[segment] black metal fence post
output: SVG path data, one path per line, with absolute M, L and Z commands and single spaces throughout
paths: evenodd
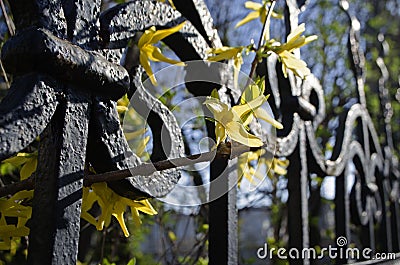
M 80 227 L 80 213 L 85 162 L 89 115 L 89 101 L 87 96 L 80 97 L 73 95 L 61 103 L 52 120 L 41 137 L 41 143 L 39 151 L 39 161 L 35 184 L 35 191 L 31 224 L 31 230 L 29 238 L 28 264 L 76 264 Z
M 309 247 L 308 199 L 307 194 L 308 173 L 307 164 L 305 132 L 303 128 L 300 132 L 298 145 L 291 156 L 288 158 L 290 162 L 287 171 L 288 182 L 287 187 L 289 192 L 288 203 L 288 223 L 289 241 L 288 245 L 289 249 L 297 249 L 301 254 L 303 249 Z M 290 259 L 290 264 L 310 264 L 309 258 L 305 256 L 302 260 L 296 258 Z
M 211 165 L 211 176 L 210 181 L 212 181 L 210 188 L 210 197 L 213 201 L 209 203 L 209 265 L 227 264 L 231 265 L 238 264 L 238 233 L 237 228 L 238 216 L 236 204 L 237 200 L 236 182 L 237 182 L 236 160 L 232 160 L 228 161 L 223 159 L 216 159 Z
M 15 74 L 11 91 L 25 88 L 25 100 L 19 102 L 24 109 L 32 106 L 32 102 L 44 105 L 34 109 L 36 121 L 40 126 L 34 133 L 40 133 L 41 128 L 49 123 L 40 138 L 39 157 L 39 165 L 37 169 L 34 194 L 28 257 L 28 264 L 76 264 L 78 248 L 82 191 L 89 121 L 91 115 L 90 108 L 92 100 L 88 87 L 102 90 L 104 85 L 117 88 L 114 92 L 109 92 L 112 98 L 118 98 L 124 93 L 129 81 L 120 67 L 112 74 L 104 73 L 104 66 L 110 70 L 115 66 L 105 63 L 99 56 L 86 51 L 74 43 L 90 49 L 90 43 L 95 41 L 98 31 L 92 29 L 97 27 L 101 1 L 84 1 L 79 3 L 75 1 L 64 2 L 58 1 L 32 1 L 25 3 L 12 2 L 11 6 L 17 28 L 17 35 L 4 45 L 2 57 L 8 70 Z M 11 118 L 5 125 L 10 131 L 14 130 L 13 126 L 20 127 L 26 131 L 35 126 L 26 121 L 26 117 L 32 117 L 26 112 L 19 117 L 20 122 L 13 124 Z M 27 139 L 18 140 L 14 152 L 18 151 L 32 140 L 35 135 L 31 133 Z M 6 109 L 6 116 L 12 117 L 12 109 Z M 116 85 L 111 85 L 106 81 L 114 81 L 121 82 Z M 65 11 L 68 19 L 68 24 L 63 12 Z M 91 77 L 83 77 L 84 73 Z M 125 89 L 118 89 L 122 85 Z

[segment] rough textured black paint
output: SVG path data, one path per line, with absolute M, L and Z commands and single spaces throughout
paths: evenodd
M 138 32 L 151 26 L 170 27 L 186 20 L 169 6 L 159 3 L 138 1 L 116 7 L 100 15 L 100 1 L 34 0 L 24 3 L 11 2 L 11 7 L 17 27 L 17 34 L 4 46 L 2 56 L 8 71 L 14 74 L 15 80 L 5 102 L 0 107 L 2 116 L 0 129 L 4 134 L 0 135 L 1 158 L 5 158 L 21 150 L 41 133 L 37 186 L 35 193 L 28 261 L 32 264 L 72 264 L 76 262 L 77 244 L 79 236 L 79 223 L 81 190 L 85 161 L 90 162 L 98 173 L 130 167 L 142 162 L 131 152 L 123 135 L 116 109 L 116 103 L 109 99 L 117 99 L 128 90 L 129 80 L 126 70 L 119 66 L 122 54 L 130 38 Z M 166 127 L 167 135 L 153 134 L 155 144 L 167 139 L 170 144 L 161 150 L 161 145 L 154 148 L 152 158 L 158 160 L 182 155 L 183 146 L 179 128 L 171 112 L 143 89 L 138 75 L 131 84 L 133 90 L 138 91 L 138 107 L 145 106 L 151 119 L 150 125 L 154 131 L 161 131 L 161 125 Z M 153 196 L 164 196 L 173 188 L 181 175 L 176 169 L 156 173 L 150 177 L 136 177 L 108 184 L 120 195 L 135 199 Z M 208 43 L 191 24 L 187 23 L 181 32 L 168 39 L 194 50 L 189 53 L 181 54 L 182 61 L 192 58 L 204 58 Z
M 79 84 L 83 88 L 108 98 L 117 99 L 123 96 L 127 91 L 129 87 L 129 77 L 127 71 L 121 66 L 109 62 L 103 56 L 96 52 L 91 51 L 87 51 L 65 40 L 60 39 L 51 34 L 50 31 L 43 29 L 30 28 L 20 32 L 14 37 L 7 41 L 2 50 L 2 60 L 8 72 L 18 75 L 29 72 L 35 71 L 48 73 L 60 80 L 70 83 Z
M 11 156 L 28 145 L 42 132 L 49 122 L 56 109 L 61 89 L 56 83 L 54 79 L 45 75 L 32 74 L 21 77 L 16 77 L 7 95 L 2 101 L 0 105 L 0 161 Z
M 31 231 L 29 239 L 28 264 L 76 264 L 80 227 L 80 213 L 82 193 L 83 178 L 85 163 L 90 101 L 89 95 L 79 95 L 72 91 L 65 101 L 61 102 L 52 120 L 42 135 L 39 151 L 38 166 L 35 184 L 35 195 L 33 201 L 33 210 L 30 222 Z

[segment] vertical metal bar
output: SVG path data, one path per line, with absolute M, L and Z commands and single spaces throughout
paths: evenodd
M 287 170 L 288 186 L 288 191 L 289 195 L 288 200 L 288 220 L 289 242 L 289 249 L 297 249 L 300 254 L 303 248 L 307 248 L 309 244 L 308 206 L 307 189 L 308 174 L 307 167 L 306 144 L 306 139 L 304 127 L 302 125 L 299 134 L 299 141 L 296 148 L 289 158 L 290 163 Z M 304 257 L 304 259 L 290 259 L 290 264 L 310 264 L 308 257 Z
M 228 218 L 227 222 L 228 228 L 228 238 L 227 236 L 228 244 L 228 264 L 234 265 L 238 264 L 238 221 L 237 198 L 237 183 L 238 179 L 237 170 L 237 158 L 228 162 L 229 171 L 226 172 L 228 180 L 228 186 L 230 189 L 227 194 L 228 196 Z
M 232 265 L 238 264 L 238 259 L 237 218 L 236 197 L 237 193 L 236 188 L 237 176 L 236 165 L 237 159 L 228 161 L 225 159 L 217 159 L 211 163 L 211 176 L 210 181 L 216 181 L 210 185 L 210 200 L 218 198 L 209 203 L 209 265 L 233 264 Z M 228 190 L 230 186 L 232 189 Z
M 377 180 L 378 185 L 379 189 L 379 195 L 383 203 L 382 204 L 383 209 L 381 226 L 380 227 L 380 231 L 377 240 L 381 245 L 381 249 L 388 252 L 392 252 L 392 230 L 390 220 L 390 201 L 388 197 L 389 194 L 387 192 L 388 188 L 388 184 L 385 178 L 385 173 L 379 173 Z
M 345 237 L 348 241 L 350 240 L 349 235 L 349 228 L 348 224 L 349 216 L 349 198 L 348 194 L 346 190 L 346 183 L 345 172 L 336 177 L 335 188 L 335 220 L 336 238 Z M 337 257 L 336 264 L 346 264 L 347 260 L 342 257 Z
M 390 206 L 391 212 L 390 211 L 391 216 L 390 221 L 391 221 L 392 233 L 393 238 L 392 239 L 392 251 L 397 253 L 398 252 L 400 251 L 400 241 L 399 237 L 400 233 L 399 228 L 400 221 L 399 219 L 400 213 L 399 204 L 397 200 L 391 202 Z
M 41 136 L 38 168 L 35 183 L 35 195 L 33 201 L 33 209 L 31 223 L 31 230 L 29 238 L 28 264 L 76 264 L 80 226 L 80 213 L 84 168 L 85 162 L 89 112 L 89 97 L 72 94 L 66 101 L 61 103 L 52 120 Z

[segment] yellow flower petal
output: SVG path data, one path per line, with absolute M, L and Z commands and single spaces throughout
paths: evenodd
M 128 109 L 126 106 L 123 106 L 119 105 L 115 108 L 117 108 L 117 112 L 121 114 L 122 113 L 126 112 Z
M 217 61 L 227 60 L 235 58 L 243 51 L 243 47 L 229 47 L 225 46 L 220 48 L 214 49 L 210 49 L 209 53 L 213 53 L 217 55 L 213 56 L 209 56 L 206 60 L 218 62 Z
M 227 112 L 229 107 L 228 106 L 227 104 L 223 103 L 218 99 L 214 98 L 208 98 L 204 101 L 203 105 L 204 103 L 210 111 L 214 114 L 222 112 Z
M 219 94 L 217 89 L 213 89 L 213 91 L 211 93 L 211 97 L 219 100 L 220 99 Z
M 287 167 L 289 164 L 289 160 L 287 159 L 282 159 L 284 160 L 280 159 L 276 159 L 273 161 L 277 162 L 275 163 L 283 167 Z
M 235 26 L 235 28 L 237 28 L 243 25 L 248 23 L 249 22 L 258 18 L 259 16 L 260 18 L 260 12 L 258 11 L 254 11 L 252 12 L 251 12 L 244 18 L 238 22 Z
M 141 141 L 140 142 L 137 148 L 136 147 L 136 152 L 135 152 L 137 156 L 141 157 L 143 154 L 148 143 L 150 139 L 150 136 L 147 136 Z
M 147 44 L 149 44 L 153 36 L 156 29 L 153 25 L 150 29 L 146 30 L 140 38 L 138 43 L 138 47 L 141 49 L 143 47 Z
M 152 84 L 156 86 L 157 85 L 157 81 L 152 71 L 150 63 L 148 57 L 145 53 L 140 53 L 140 63 L 149 77 L 151 81 Z
M 277 166 L 274 167 L 274 172 L 279 175 L 285 175 L 287 174 L 287 170 L 281 167 Z
M 215 98 L 207 98 L 204 103 L 207 107 L 212 113 L 216 121 L 222 123 L 220 124 L 225 124 L 227 120 L 228 121 L 233 120 L 233 113 L 229 111 L 229 109 L 228 105 Z
M 89 223 L 96 227 L 97 227 L 97 220 L 90 214 L 86 212 L 81 212 L 81 218 L 85 220 Z
M 20 191 L 14 194 L 9 200 L 10 201 L 15 201 L 25 199 L 29 199 L 33 198 L 33 195 L 34 191 L 32 190 L 22 190 L 24 191 Z
M 216 143 L 216 147 L 217 146 L 222 142 L 224 142 L 227 137 L 227 135 L 224 127 L 221 123 L 217 122 L 215 126 Z
M 295 55 L 287 51 L 285 51 L 280 54 L 279 55 L 282 62 L 282 68 L 284 72 L 285 77 L 287 76 L 286 69 L 290 69 L 291 70 L 297 75 L 302 78 L 310 74 L 310 70 L 307 68 L 307 64 L 303 61 L 302 60 L 295 57 Z
M 285 17 L 281 14 L 279 14 L 275 12 L 272 12 L 271 17 L 272 17 L 276 19 L 282 19 Z
M 256 117 L 257 118 L 261 119 L 269 123 L 273 126 L 278 129 L 283 129 L 283 125 L 277 121 L 271 116 L 269 115 L 267 111 L 262 108 L 259 108 L 255 110 L 254 114 Z
M 167 29 L 163 29 L 155 31 L 153 36 L 151 40 L 151 43 L 154 44 L 170 35 L 171 35 L 179 31 L 184 27 L 185 23 L 185 22 L 182 23 L 174 27 Z
M 146 200 L 142 200 L 140 201 L 143 205 L 144 206 L 137 207 L 138 211 L 140 211 L 149 215 L 153 215 L 157 214 L 157 212 L 150 203 L 147 199 Z
M 247 132 L 243 125 L 241 123 L 233 121 L 234 122 L 229 122 L 226 126 L 226 132 L 231 139 L 235 141 L 243 144 L 250 147 L 259 147 L 263 145 L 263 143 L 258 137 Z
M 124 217 L 123 215 L 126 209 L 126 205 L 118 204 L 116 204 L 114 208 L 114 211 L 112 215 L 117 219 L 121 228 L 122 229 L 125 236 L 125 237 L 129 237 L 129 232 L 127 228 L 125 222 Z
M 305 31 L 305 24 L 303 23 L 299 25 L 287 36 L 287 41 L 288 43 L 295 40 L 295 39 L 299 38 L 301 34 Z
M 241 118 L 245 115 L 251 112 L 253 112 L 258 108 L 266 101 L 266 97 L 262 95 L 263 96 L 259 96 L 251 101 L 241 105 L 239 105 L 232 107 L 232 110 L 238 114 Z
M 137 209 L 135 207 L 131 207 L 131 212 L 132 216 L 135 226 L 140 226 L 141 222 L 142 223 Z
M 318 39 L 318 36 L 316 35 L 313 35 L 306 37 L 303 45 L 305 45 L 313 41 Z
M 296 49 L 297 49 L 317 39 L 317 36 L 315 35 L 311 35 L 313 36 L 304 37 L 306 36 L 299 36 L 299 37 L 279 46 L 275 49 L 275 52 L 279 54 L 285 51 L 292 52 Z
M 261 95 L 262 95 L 262 93 L 259 87 L 255 84 L 251 84 L 244 90 L 241 96 L 241 100 L 240 103 L 242 104 L 246 104 L 244 103 L 249 102 L 254 99 Z
M 153 48 L 150 58 L 150 60 L 157 61 L 162 61 L 167 63 L 174 64 L 180 66 L 185 66 L 185 63 L 184 63 L 180 61 L 174 60 L 167 57 L 162 54 L 160 49 L 157 47 L 151 47 Z
M 157 85 L 156 79 L 153 74 L 149 60 L 158 61 L 162 61 L 175 64 L 184 65 L 183 63 L 175 60 L 170 59 L 164 56 L 159 49 L 153 45 L 164 38 L 180 30 L 184 25 L 184 23 L 179 24 L 179 25 L 172 28 L 160 30 L 156 30 L 154 26 L 149 29 L 145 31 L 139 40 L 138 45 L 140 52 L 140 63 L 143 67 L 150 78 L 153 85 Z
M 275 157 L 271 166 L 273 168 L 271 168 L 274 172 L 275 174 L 282 175 L 286 175 L 287 173 L 287 171 L 285 167 L 287 167 L 288 164 L 285 162 L 289 160 L 286 160 L 284 163 L 283 161 L 276 158 Z
M 176 8 L 173 2 L 173 0 L 168 0 L 168 1 L 172 8 L 176 10 Z
M 148 129 L 144 128 L 133 132 L 124 132 L 125 137 L 128 141 L 136 138 L 139 137 L 144 134 L 147 130 Z
M 129 237 L 129 232 L 126 226 L 124 218 L 124 214 L 128 206 L 130 207 L 135 223 L 140 222 L 138 214 L 138 210 L 148 214 L 152 215 L 157 213 L 147 200 L 135 201 L 120 196 L 110 189 L 108 188 L 106 183 L 96 183 L 91 186 L 91 192 L 89 188 L 84 188 L 83 193 L 82 214 L 80 216 L 91 224 L 95 225 L 98 230 L 101 230 L 110 225 L 112 216 L 114 216 L 117 220 L 126 237 Z M 101 214 L 97 219 L 88 213 L 95 201 L 101 207 Z
M 8 163 L 12 165 L 17 167 L 25 163 L 26 163 L 26 161 L 30 158 L 19 156 L 18 155 L 4 160 L 3 159 L 2 163 Z
M 256 11 L 262 8 L 263 5 L 260 3 L 255 2 L 251 1 L 246 1 L 245 4 L 245 8 L 254 10 Z

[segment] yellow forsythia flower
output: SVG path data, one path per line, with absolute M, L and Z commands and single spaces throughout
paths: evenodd
M 159 48 L 153 45 L 157 43 L 161 40 L 170 35 L 177 32 L 183 28 L 185 22 L 184 22 L 176 26 L 168 29 L 157 30 L 154 26 L 149 29 L 145 31 L 139 40 L 138 45 L 140 52 L 140 63 L 148 75 L 153 85 L 157 85 L 156 79 L 151 68 L 149 60 L 157 62 L 161 61 L 182 66 L 186 65 L 182 62 L 171 59 L 164 56 Z
M 0 215 L 1 213 L 0 222 L 0 250 L 6 250 L 10 249 L 12 243 L 12 239 L 18 237 L 28 236 L 30 230 L 26 225 L 27 221 L 31 218 L 32 210 L 30 206 L 23 205 L 24 202 L 32 200 L 33 196 L 33 190 L 29 191 L 21 191 L 15 194 L 8 199 L 4 198 L 0 198 Z M 17 218 L 17 224 L 8 224 L 6 218 L 7 217 L 12 217 Z
M 263 4 L 251 1 L 247 1 L 246 3 L 245 1 L 245 7 L 248 9 L 253 10 L 253 12 L 251 12 L 243 19 L 236 24 L 236 28 L 241 26 L 255 19 L 259 18 L 262 24 L 263 22 L 263 25 L 265 21 L 267 16 L 268 11 L 267 4 L 271 2 L 269 1 L 263 1 Z M 278 19 L 282 19 L 284 17 L 274 12 L 272 12 L 271 16 Z
M 258 97 L 263 95 L 264 91 L 264 80 L 260 80 L 255 83 L 256 84 L 251 84 L 246 88 L 242 94 L 241 99 L 241 105 L 243 105 L 249 102 Z M 250 112 L 246 118 L 245 116 L 244 124 L 245 126 L 249 124 L 253 118 L 254 117 L 261 119 L 269 123 L 273 126 L 278 129 L 282 129 L 283 125 L 277 121 L 266 111 L 263 108 L 259 107 Z M 270 95 L 268 95 L 264 98 L 268 99 Z
M 266 151 L 261 149 L 254 152 L 250 151 L 243 154 L 239 156 L 238 163 L 238 173 L 239 177 L 238 184 L 239 188 L 244 176 L 251 184 L 255 185 L 256 184 L 255 180 L 262 181 L 267 174 L 270 179 L 272 179 L 277 175 L 286 175 L 287 171 L 286 169 L 289 163 L 290 162 L 286 159 L 283 160 L 276 158 L 269 159 L 264 156 L 265 152 Z M 253 166 L 256 165 L 256 168 Z
M 248 146 L 255 147 L 263 146 L 263 142 L 256 136 L 247 132 L 240 117 L 241 116 L 236 107 L 239 106 L 235 106 L 231 108 L 226 104 L 217 99 L 212 98 L 208 98 L 204 103 L 207 107 L 213 114 L 215 121 L 215 130 L 217 145 L 224 141 L 228 135 L 231 139 Z M 247 112 L 251 111 L 251 107 L 247 107 Z M 261 100 L 258 100 L 257 104 L 262 104 Z
M 231 47 L 223 46 L 225 47 L 209 49 L 208 53 L 211 54 L 211 53 L 216 55 L 212 56 L 208 56 L 207 60 L 216 62 L 226 60 L 232 59 L 234 60 L 234 64 L 237 69 L 240 70 L 241 66 L 243 63 L 242 52 L 244 48 L 243 46 L 235 47 Z
M 32 200 L 33 196 L 33 190 L 28 191 L 19 191 L 9 198 L 0 198 L 0 250 L 9 250 L 15 243 L 17 238 L 29 235 L 29 229 L 26 225 L 27 221 L 31 218 L 32 210 L 31 205 L 25 205 L 27 202 Z M 20 167 L 20 180 L 28 179 L 36 170 L 37 164 L 37 152 L 32 153 L 19 153 L 15 156 L 2 161 L 2 163 L 8 163 L 18 168 Z M 17 218 L 16 225 L 7 223 L 7 217 Z
M 287 38 L 287 42 L 283 44 L 276 42 L 272 44 L 272 49 L 279 57 L 282 63 L 282 70 L 286 78 L 287 76 L 287 69 L 291 70 L 298 76 L 302 78 L 310 74 L 310 70 L 307 68 L 307 64 L 302 60 L 296 57 L 293 53 L 294 50 L 299 48 L 317 39 L 316 35 L 306 37 L 301 35 L 305 30 L 305 24 L 303 23 L 296 28 L 289 34 Z
M 255 179 L 257 179 L 261 182 L 263 180 L 264 176 L 260 171 L 261 167 L 262 166 L 258 165 L 256 169 L 255 169 L 251 163 L 251 162 L 259 160 L 261 155 L 266 150 L 260 149 L 255 152 L 247 152 L 240 155 L 238 159 L 238 184 L 239 188 L 244 176 L 251 184 L 255 185 Z M 261 160 L 260 163 L 257 163 L 261 165 Z
M 223 47 L 217 48 L 213 48 L 208 51 L 209 54 L 216 54 L 213 56 L 208 56 L 207 60 L 215 62 L 233 59 L 234 67 L 235 67 L 234 72 L 234 76 L 235 86 L 237 86 L 239 72 L 243 63 L 243 60 L 242 53 L 245 47 L 241 46 L 237 47 L 229 47 L 225 46 Z
M 242 103 L 239 105 L 229 108 L 228 105 L 220 101 L 219 98 L 212 97 L 208 97 L 204 103 L 213 114 L 215 121 L 215 130 L 217 145 L 225 140 L 229 136 L 232 140 L 251 147 L 259 147 L 263 145 L 263 142 L 256 136 L 247 132 L 245 126 L 244 122 L 248 120 L 248 116 L 253 114 L 258 118 L 265 119 L 269 121 L 271 117 L 265 115 L 264 111 L 259 111 L 260 107 L 267 99 L 264 95 L 260 95 L 250 101 Z M 273 125 L 278 124 L 281 126 L 278 122 L 274 121 Z
M 108 184 L 104 183 L 95 183 L 89 188 L 85 187 L 83 190 L 83 196 L 81 217 L 97 228 L 97 230 L 103 230 L 104 227 L 108 227 L 111 221 L 113 215 L 118 221 L 120 226 L 123 231 L 125 236 L 128 237 L 129 233 L 125 223 L 124 216 L 127 207 L 130 207 L 134 222 L 137 224 L 141 223 L 139 216 L 138 211 L 151 215 L 158 214 L 147 200 L 136 201 L 120 196 L 106 186 Z M 101 214 L 97 218 L 90 214 L 89 211 L 95 202 L 101 207 Z
M 299 48 L 319 38 L 315 35 L 310 36 L 306 37 L 301 35 L 305 30 L 305 24 L 303 23 L 297 27 L 288 35 L 287 39 L 287 43 L 284 44 L 279 46 L 277 50 L 277 54 L 284 50 L 291 52 L 294 50 Z
M 8 163 L 16 167 L 20 167 L 21 165 L 20 174 L 20 180 L 23 180 L 31 176 L 34 171 L 35 173 L 37 166 L 37 152 L 33 152 L 35 153 L 19 153 L 15 156 L 2 161 L 2 163 Z
M 119 114 L 125 113 L 128 109 L 129 101 L 129 99 L 126 93 L 124 96 L 120 98 L 117 102 L 117 110 Z
M 286 167 L 287 168 L 289 164 L 289 160 L 286 159 L 286 158 L 282 160 L 283 159 L 274 158 L 272 161 L 270 168 L 269 172 L 268 170 L 268 175 L 271 179 L 275 173 L 275 175 L 286 175 L 287 173 Z

